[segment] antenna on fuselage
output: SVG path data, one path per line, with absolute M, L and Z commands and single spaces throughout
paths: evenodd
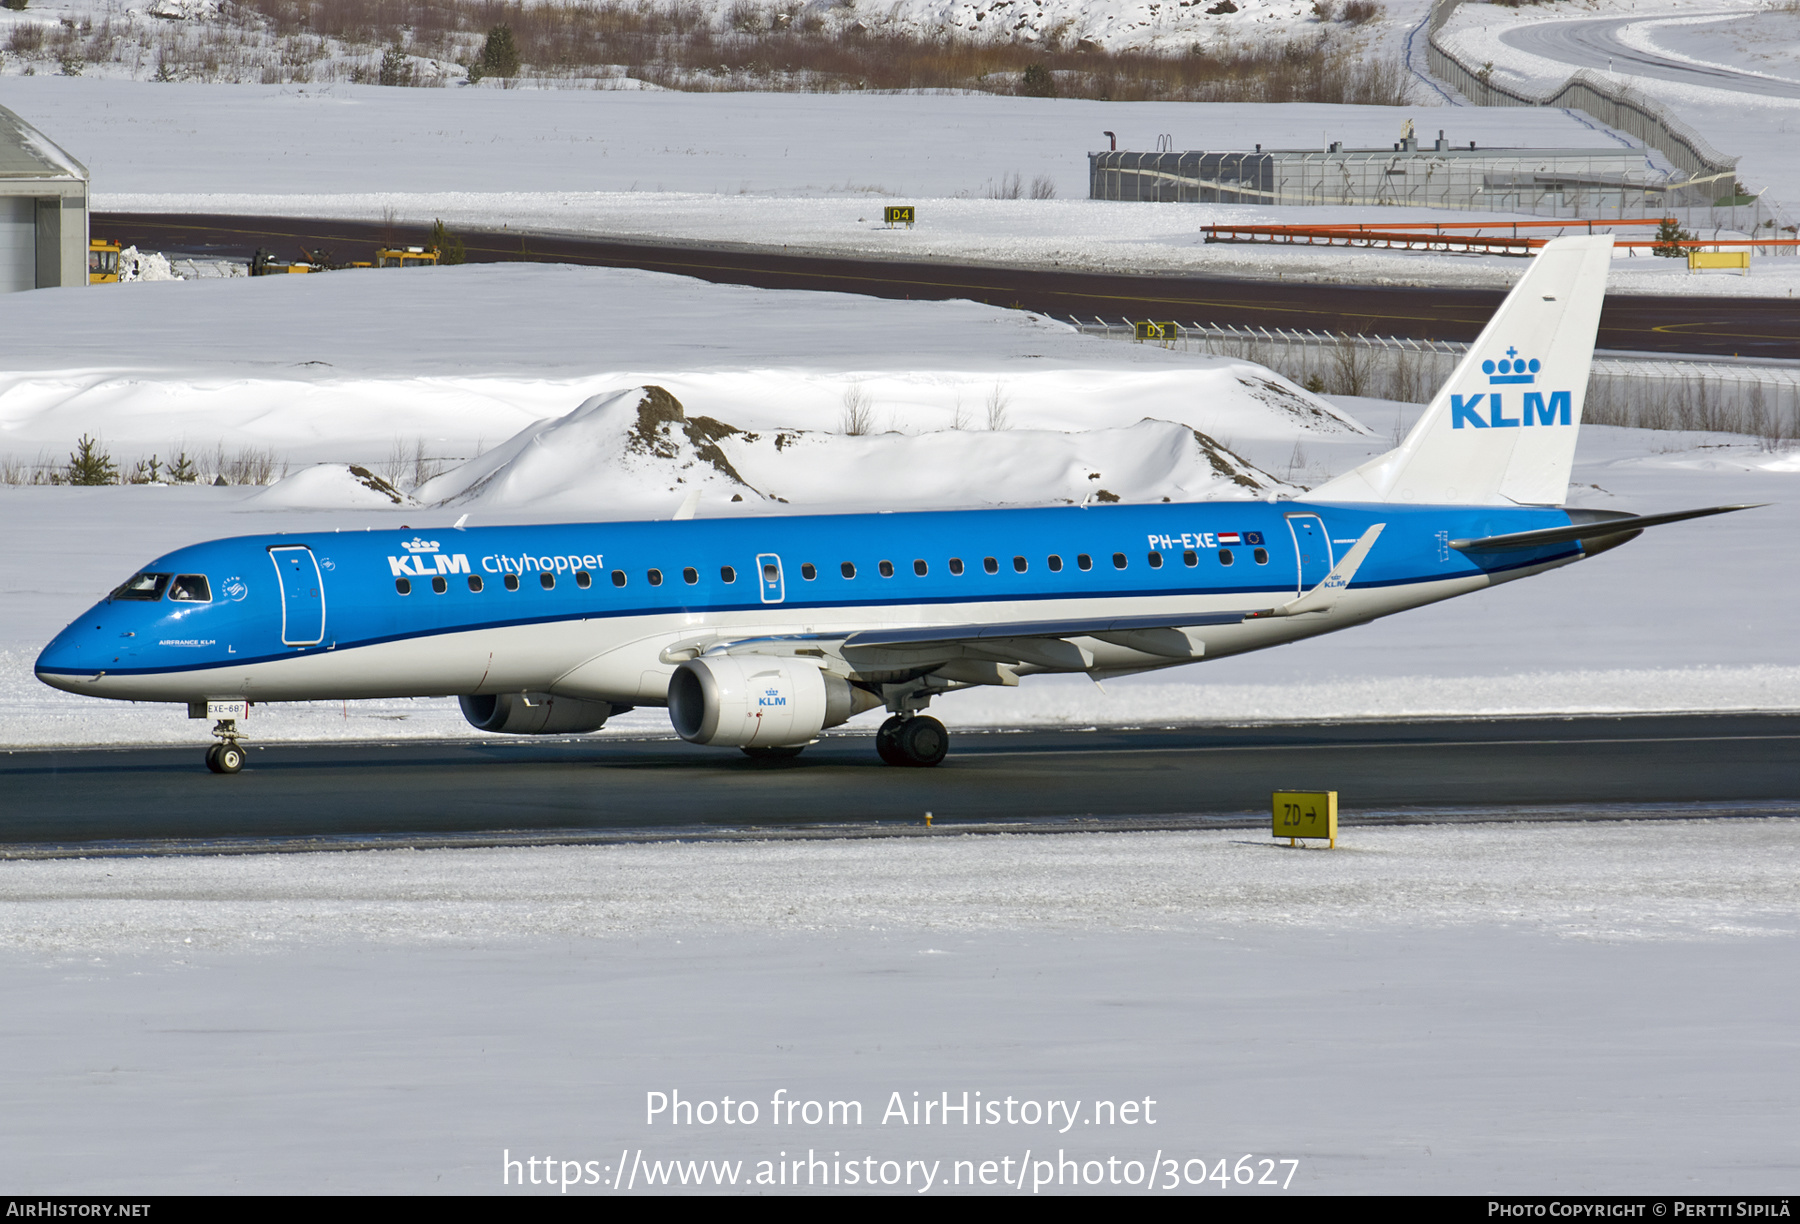
M 673 516 L 674 521 L 688 520 L 694 518 L 701 498 L 701 491 L 696 488 L 690 490 Z
M 464 513 L 457 519 L 453 525 L 453 529 L 462 529 L 469 517 L 469 513 Z

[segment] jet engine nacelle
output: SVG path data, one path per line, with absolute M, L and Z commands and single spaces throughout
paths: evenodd
M 721 655 L 696 658 L 677 667 L 668 686 L 668 708 L 673 726 L 683 739 L 704 745 L 738 747 L 777 747 L 809 744 L 823 728 L 842 724 L 855 714 L 879 704 L 881 700 L 807 660 L 747 655 Z
M 464 716 L 470 724 L 480 730 L 499 733 L 532 735 L 585 733 L 600 729 L 611 715 L 620 709 L 606 702 L 555 696 L 544 693 L 510 693 L 490 696 L 462 696 L 459 701 Z

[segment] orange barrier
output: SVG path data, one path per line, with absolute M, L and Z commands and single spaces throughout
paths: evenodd
M 1202 230 L 1207 243 L 1257 243 L 1336 246 L 1517 255 L 1528 255 L 1551 239 L 1518 234 L 1518 230 L 1554 228 L 1564 231 L 1595 233 L 1628 226 L 1661 226 L 1662 218 L 1579 221 L 1455 222 L 1388 223 L 1378 227 L 1358 224 L 1205 226 Z M 1697 238 L 1666 241 L 1655 239 L 1618 239 L 1615 245 L 1629 249 L 1676 246 L 1686 249 L 1711 248 L 1794 248 L 1800 245 L 1800 238 Z M 1475 231 L 1499 229 L 1511 233 L 1483 234 Z

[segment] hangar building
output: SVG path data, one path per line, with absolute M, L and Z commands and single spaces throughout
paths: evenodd
M 88 283 L 87 262 L 89 242 L 88 169 L 9 109 L 0 106 L 0 292 Z
M 1553 213 L 1610 206 L 1623 212 L 1672 205 L 1711 204 L 1717 189 L 1691 201 L 1682 192 L 1691 186 L 1653 168 L 1642 148 L 1545 149 L 1453 147 L 1441 131 L 1434 145 L 1424 148 L 1410 132 L 1390 149 L 1347 149 L 1338 141 L 1323 149 L 1291 150 L 1152 152 L 1107 151 L 1090 154 L 1090 198 L 1108 200 L 1283 205 L 1389 205 Z

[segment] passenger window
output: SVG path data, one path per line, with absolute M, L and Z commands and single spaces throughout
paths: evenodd
M 611 572 L 611 580 L 613 585 L 618 588 L 624 588 L 627 584 L 627 576 L 623 570 L 615 570 Z
M 693 585 L 697 584 L 698 578 L 697 570 L 692 567 L 685 567 L 682 572 L 684 582 L 689 585 Z
M 917 576 L 923 577 L 928 575 L 928 567 L 927 562 L 922 559 L 916 559 L 913 564 L 914 573 Z
M 801 574 L 804 580 L 809 581 L 815 580 L 817 576 L 817 569 L 811 562 L 801 564 Z
M 960 558 L 951 557 L 948 562 L 948 566 L 950 573 L 954 576 L 961 576 L 964 571 L 964 564 Z
M 540 584 L 543 589 L 548 590 L 554 589 L 555 585 L 555 577 L 552 572 L 546 571 L 540 573 Z
M 1268 564 L 1269 559 L 1269 555 L 1266 549 L 1259 547 L 1254 550 L 1253 556 L 1256 563 L 1260 565 Z
M 434 592 L 441 595 L 447 593 L 447 582 L 445 578 L 441 576 L 437 576 L 432 579 L 431 585 Z
M 663 575 L 659 569 L 653 568 L 647 571 L 647 580 L 651 586 L 661 586 L 663 579 Z
M 211 602 L 211 598 L 208 580 L 204 575 L 185 574 L 176 576 L 169 590 L 169 598 L 174 601 L 195 602 Z
M 475 593 L 479 593 L 483 591 L 484 585 L 482 577 L 478 575 L 470 575 L 467 580 L 469 590 Z
M 113 591 L 110 598 L 116 600 L 155 601 L 161 599 L 171 575 L 164 573 L 139 573 Z
M 765 583 L 773 584 L 779 581 L 780 575 L 779 567 L 772 563 L 765 563 L 762 568 L 762 576 Z
M 990 556 L 983 559 L 983 569 L 989 574 L 997 574 L 998 570 L 998 563 L 996 558 Z
M 1115 553 L 1112 559 L 1116 570 L 1126 570 L 1128 562 L 1124 553 Z
M 1148 562 L 1151 568 L 1161 568 L 1163 561 L 1161 553 L 1153 550 L 1148 553 Z
M 1052 554 L 1047 559 L 1048 568 L 1053 572 L 1061 572 L 1063 565 L 1062 558 L 1058 555 Z
M 518 574 L 508 573 L 503 577 L 503 584 L 506 590 L 511 591 L 518 591 L 520 584 Z
M 1231 566 L 1234 562 L 1234 555 L 1230 549 L 1220 549 L 1218 555 L 1218 559 L 1221 566 Z
M 585 590 L 589 588 L 591 584 L 591 575 L 586 570 L 578 570 L 575 575 L 575 579 L 578 587 Z
M 1015 556 L 1013 559 L 1013 567 L 1017 573 L 1025 573 L 1028 569 L 1028 562 L 1026 558 L 1022 556 Z
M 1077 563 L 1079 570 L 1084 571 L 1089 571 L 1092 567 L 1092 560 L 1089 554 L 1078 554 Z
M 1195 567 L 1197 564 L 1197 553 L 1191 549 L 1183 552 L 1183 563 L 1189 567 Z
M 878 565 L 878 570 L 881 576 L 885 578 L 891 578 L 894 573 L 894 568 L 891 562 L 887 560 L 881 560 Z
M 398 594 L 403 595 L 409 595 L 411 590 L 411 584 L 409 580 L 405 578 L 398 578 L 395 583 L 395 587 Z
M 733 567 L 729 566 L 722 566 L 720 571 L 721 581 L 726 584 L 731 584 L 735 582 L 735 571 Z
M 848 561 L 841 563 L 840 569 L 842 576 L 846 579 L 854 579 L 856 572 L 854 564 Z

